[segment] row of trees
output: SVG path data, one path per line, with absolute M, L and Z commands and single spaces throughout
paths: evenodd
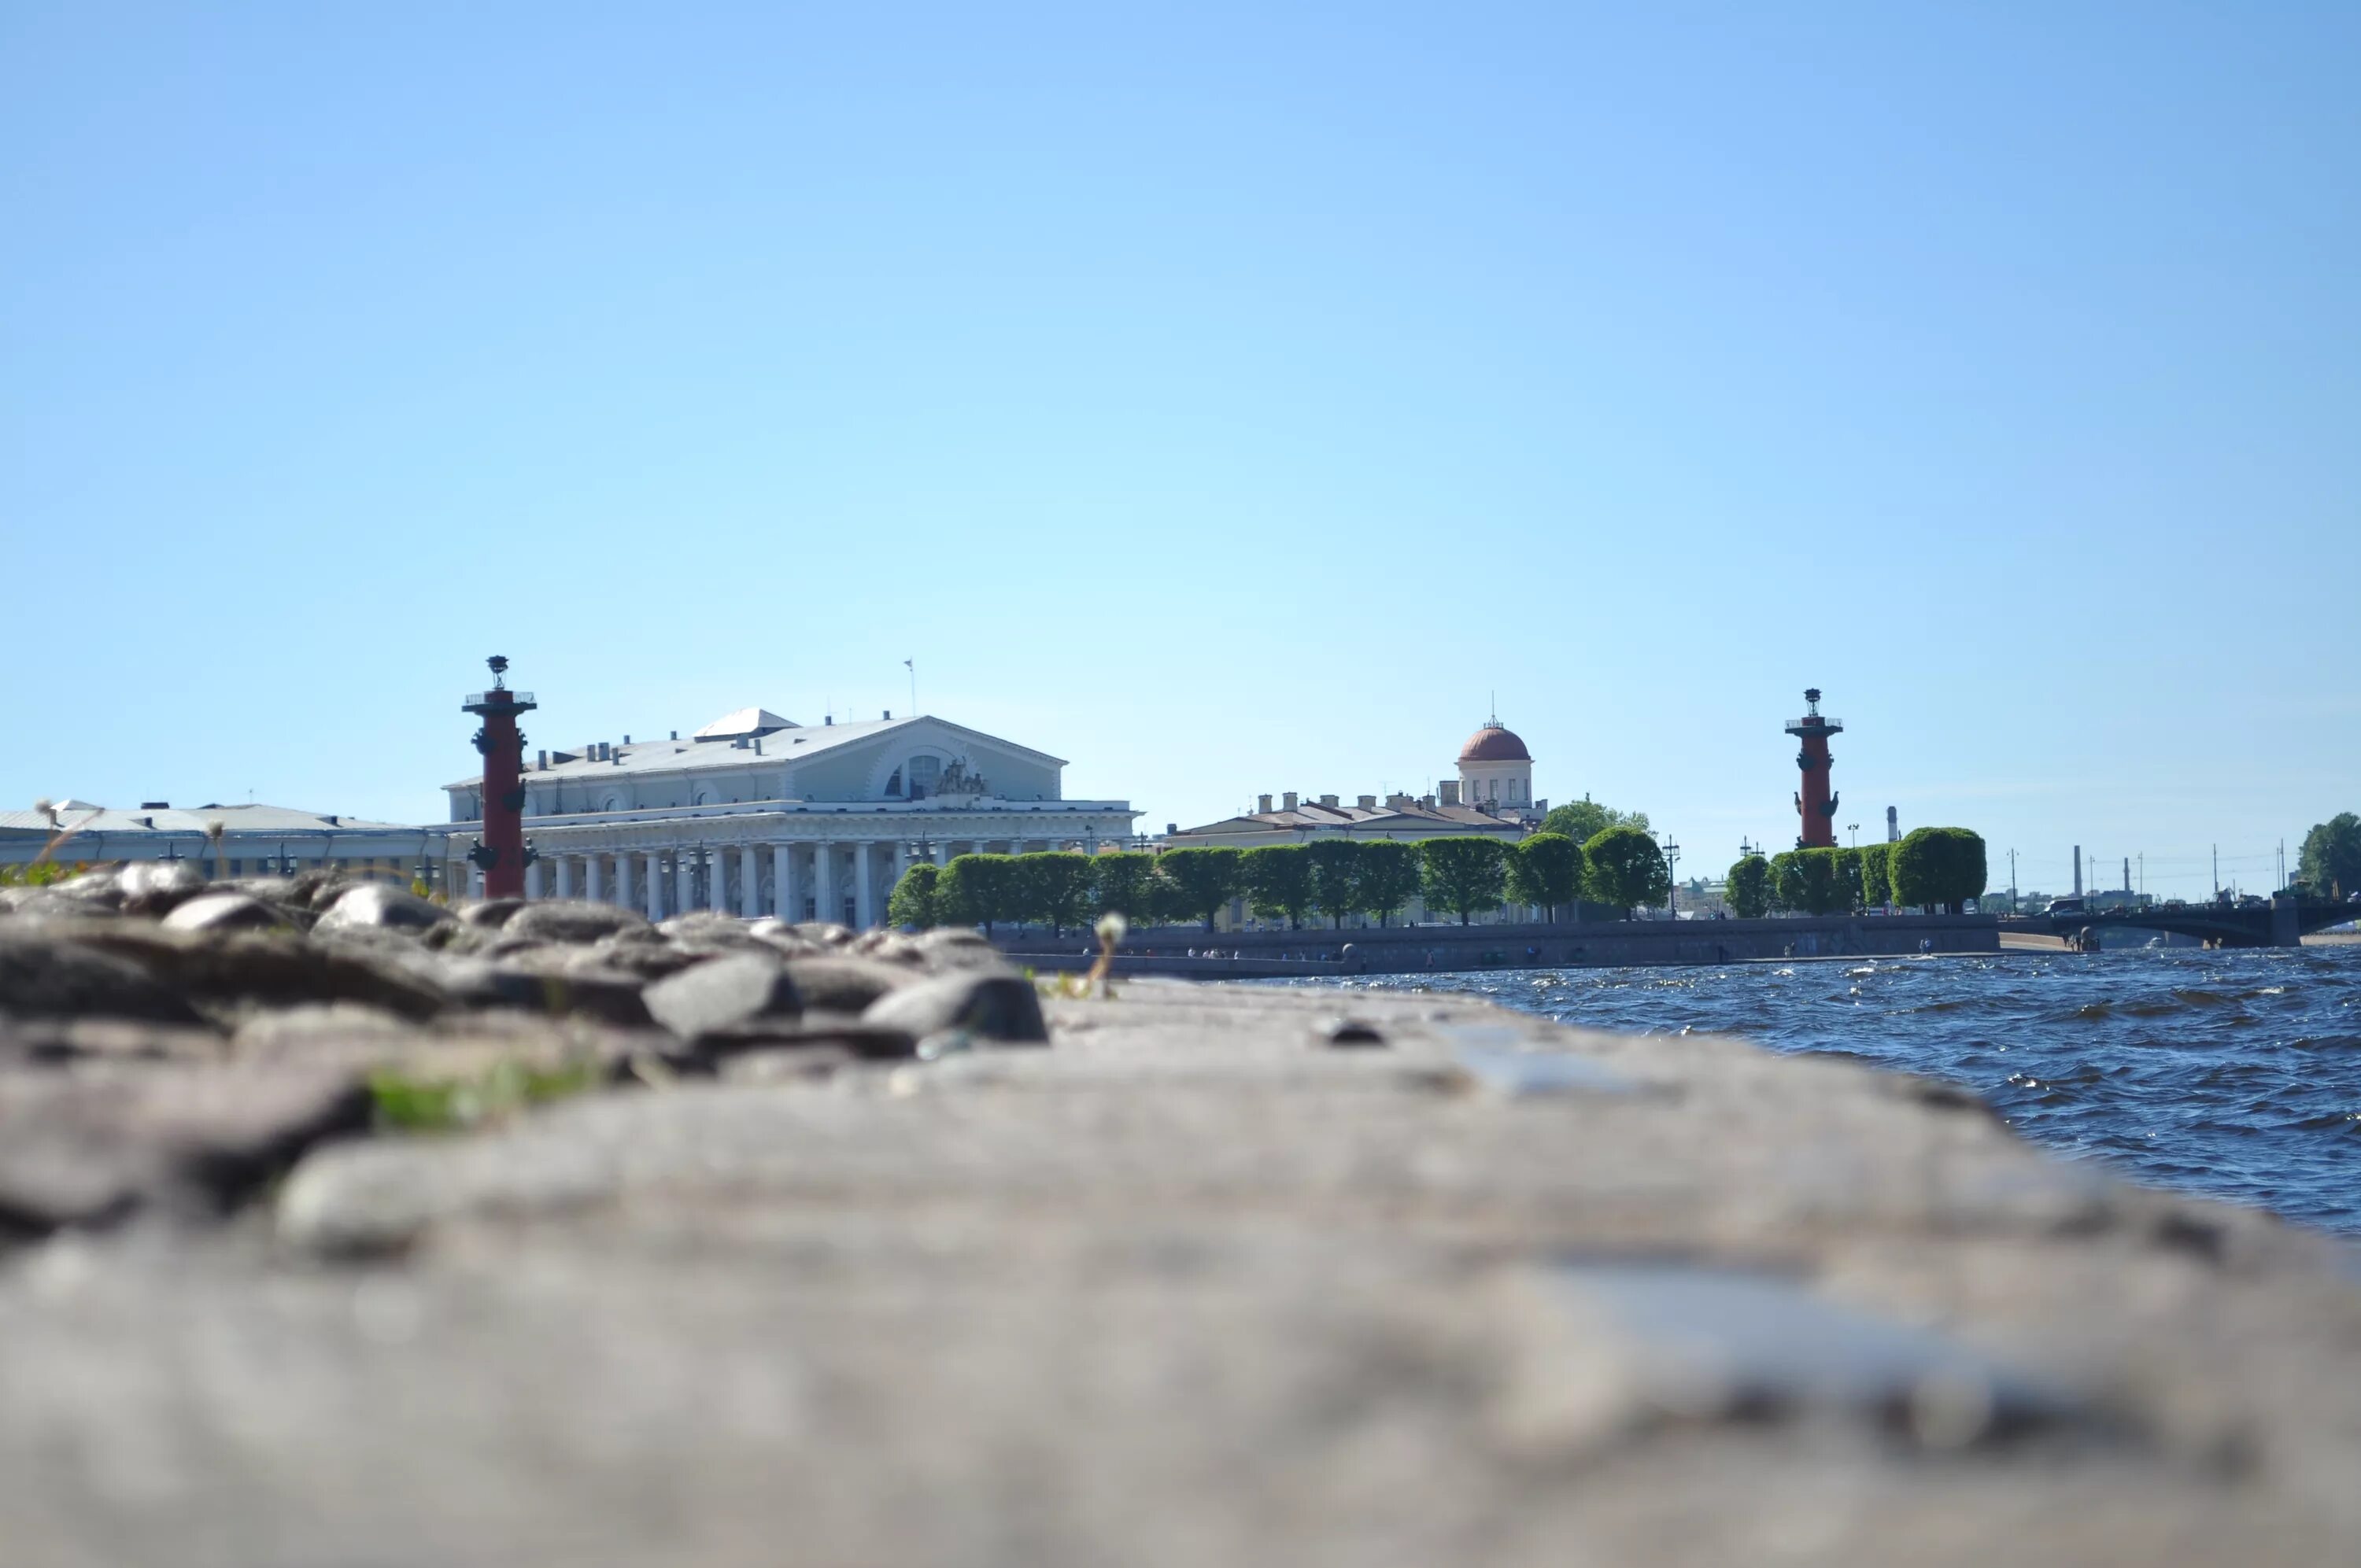
M 923 861 L 911 866 L 889 899 L 888 919 L 899 926 L 1042 924 L 1060 931 L 1113 911 L 1145 925 L 1201 920 L 1210 930 L 1220 908 L 1242 895 L 1257 916 L 1300 927 L 1307 917 L 1325 916 L 1337 926 L 1356 915 L 1387 925 L 1414 895 L 1468 924 L 1475 914 L 1513 902 L 1559 912 L 1585 898 L 1626 911 L 1665 903 L 1670 875 L 1661 852 L 1644 829 L 1626 825 L 1605 828 L 1586 843 L 1544 831 L 1510 845 L 1485 836 L 1438 838 L 1413 842 L 1334 840 L 1247 850 L 1215 848 L 1174 850 L 1159 855 L 1134 852 L 959 856 L 942 868 Z
M 1988 881 L 1984 840 L 1970 829 L 1923 827 L 1895 843 L 1787 851 L 1773 857 L 1749 856 L 1730 867 L 1723 897 L 1733 916 L 1754 919 L 1777 911 L 1828 916 L 1892 905 L 1960 913 L 1967 900 L 1981 896 Z

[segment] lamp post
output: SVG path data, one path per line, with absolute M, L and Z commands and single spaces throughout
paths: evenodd
M 1668 833 L 1664 836 L 1663 852 L 1667 862 L 1668 879 L 1668 914 L 1672 918 L 1677 919 L 1677 883 L 1672 876 L 1679 857 L 1680 848 Z
M 1848 825 L 1848 831 L 1851 840 L 1850 847 L 1857 850 L 1857 838 L 1859 823 L 1852 823 Z

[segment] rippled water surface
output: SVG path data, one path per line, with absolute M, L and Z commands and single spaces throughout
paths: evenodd
M 2025 1135 L 2073 1156 L 2104 1158 L 2136 1179 L 2265 1207 L 2313 1225 L 2361 1235 L 2361 945 L 2283 950 L 2147 949 L 2088 955 L 2008 953 L 1987 958 L 1828 961 L 1691 969 L 1587 969 L 1382 977 L 1355 983 L 1372 989 L 1447 991 L 1483 995 L 1570 1024 L 1644 1034 L 1734 1032 L 1782 1051 L 1834 1054 L 1956 1080 L 1980 1093 Z

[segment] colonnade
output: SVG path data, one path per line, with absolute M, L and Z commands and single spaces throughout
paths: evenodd
M 884 924 L 891 891 L 908 869 L 917 848 L 906 839 L 851 839 L 599 850 L 580 853 L 547 849 L 526 869 L 526 896 L 589 900 L 639 910 L 653 920 L 702 909 L 751 918 L 772 916 L 793 922 L 818 919 L 862 929 Z M 1060 840 L 976 839 L 928 843 L 924 850 L 936 865 L 946 864 L 954 854 L 992 852 L 994 845 L 1005 844 L 1009 854 L 1057 849 Z M 481 872 L 469 869 L 470 896 L 482 897 Z

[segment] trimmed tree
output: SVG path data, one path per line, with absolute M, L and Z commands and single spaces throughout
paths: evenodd
M 1893 901 L 1890 876 L 1892 843 L 1878 842 L 1860 847 L 1858 857 L 1861 900 L 1864 907 L 1880 907 Z
M 1301 928 L 1302 913 L 1312 904 L 1312 862 L 1304 845 L 1262 847 L 1242 852 L 1237 865 L 1252 913 L 1264 919 L 1285 918 L 1290 929 Z
M 1630 827 L 1647 833 L 1651 825 L 1645 812 L 1624 812 L 1586 799 L 1559 806 L 1545 815 L 1540 832 L 1562 835 L 1583 846 L 1600 833 L 1613 827 Z
M 1241 851 L 1231 848 L 1192 848 L 1167 850 L 1158 858 L 1158 872 L 1170 888 L 1174 909 L 1191 918 L 1202 917 L 1204 930 L 1213 931 L 1217 911 L 1242 890 Z
M 1498 907 L 1503 900 L 1507 857 L 1506 848 L 1493 838 L 1436 838 L 1420 841 L 1417 847 L 1422 871 L 1422 883 L 1427 905 L 1457 913 L 1461 925 L 1468 925 L 1474 911 Z
M 1040 851 L 1016 857 L 1015 879 L 1018 907 L 1016 917 L 1049 924 L 1060 936 L 1066 926 L 1082 924 L 1091 890 L 1093 872 L 1089 858 L 1074 851 Z
M 1156 856 L 1143 851 L 1110 851 L 1091 858 L 1092 905 L 1094 915 L 1121 914 L 1131 923 L 1146 926 L 1152 923 L 1156 915 L 1150 895 Z
M 1848 911 L 1852 905 L 1852 890 L 1840 861 L 1844 851 L 1826 847 L 1784 852 L 1770 862 L 1775 899 L 1781 907 L 1817 916 Z
M 1951 828 L 1924 828 L 1914 830 L 1892 849 L 1890 872 L 1894 902 L 1905 905 L 1932 908 L 1955 915 L 1962 913 L 1965 902 L 1982 894 L 1987 879 L 1985 846 L 1981 837 L 1969 829 Z
M 1333 927 L 1341 927 L 1343 917 L 1361 908 L 1358 882 L 1365 844 L 1347 839 L 1319 839 L 1305 847 L 1305 854 L 1310 865 L 1312 905 L 1331 917 Z
M 1733 864 L 1728 872 L 1725 883 L 1724 900 L 1733 916 L 1743 919 L 1760 919 L 1768 913 L 1770 903 L 1770 862 L 1762 855 L 1748 855 Z
M 1507 872 L 1507 888 L 1512 901 L 1546 907 L 1549 920 L 1555 924 L 1561 907 L 1577 901 L 1587 868 L 1581 845 L 1565 835 L 1542 830 L 1516 845 L 1511 851 Z
M 938 886 L 942 869 L 930 861 L 921 861 L 912 863 L 889 895 L 887 916 L 890 925 L 925 930 L 943 923 L 939 916 Z
M 1636 827 L 1618 826 L 1601 831 L 1582 847 L 1587 863 L 1586 888 L 1592 900 L 1621 909 L 1626 919 L 1631 918 L 1639 906 L 1663 906 L 1670 894 L 1670 873 L 1661 850 L 1647 832 Z
M 1415 845 L 1393 840 L 1374 840 L 1360 845 L 1356 884 L 1356 905 L 1362 913 L 1377 917 L 1382 928 L 1420 890 L 1423 872 Z
M 2361 817 L 2346 811 L 2313 827 L 2305 836 L 2299 852 L 2297 879 L 2316 896 L 2344 898 L 2361 889 Z
M 989 937 L 997 923 L 1019 917 L 1015 906 L 1011 856 L 990 854 L 968 854 L 952 858 L 937 882 L 938 912 L 945 923 L 981 926 Z

